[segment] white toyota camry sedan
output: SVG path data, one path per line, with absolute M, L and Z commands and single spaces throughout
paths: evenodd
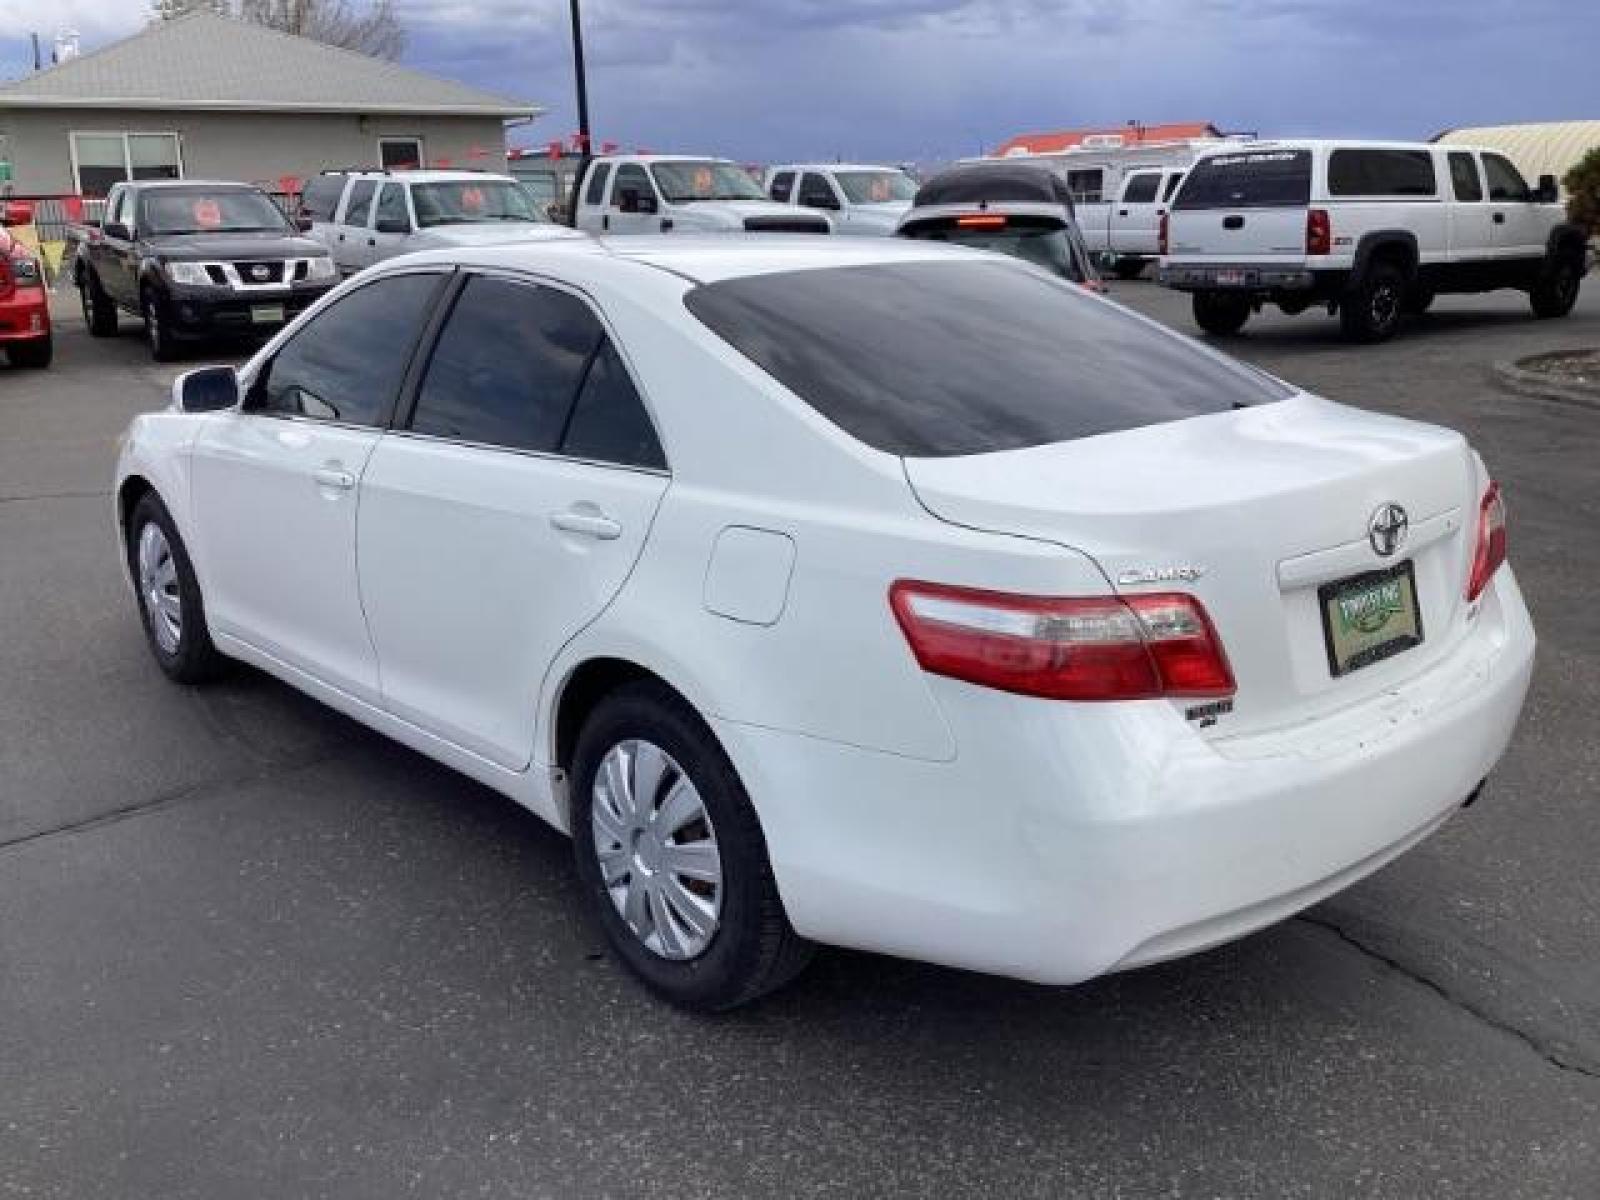
M 1477 791 L 1510 739 L 1529 681 L 1535 637 L 1506 555 L 1504 502 L 1480 459 L 1457 432 L 1334 404 L 1283 384 L 1016 260 L 911 241 L 676 238 L 450 249 L 388 262 L 334 291 L 238 370 L 207 367 L 178 381 L 171 408 L 135 419 L 122 447 L 115 492 L 120 548 L 154 658 L 172 679 L 194 683 L 241 659 L 518 801 L 572 836 L 578 876 L 617 957 L 671 1002 L 714 1010 L 746 1002 L 795 975 L 818 942 L 1064 984 L 1200 950 L 1282 919 L 1372 872 L 1430 834 Z

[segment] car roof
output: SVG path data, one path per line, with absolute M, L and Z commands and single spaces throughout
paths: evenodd
M 255 184 L 239 181 L 196 179 L 185 178 L 172 180 L 143 180 L 125 181 L 124 186 L 145 190 L 158 190 L 191 188 L 206 189 L 235 189 L 262 192 L 262 188 Z
M 904 168 L 890 164 L 827 162 L 825 163 L 788 163 L 770 167 L 768 172 L 793 171 L 811 171 L 822 172 L 845 171 L 887 171 L 905 174 Z
M 1307 150 L 1332 149 L 1432 150 L 1437 144 L 1419 141 L 1354 138 L 1272 138 L 1208 147 L 1201 151 L 1200 158 L 1211 157 L 1218 154 L 1234 154 L 1258 152 L 1276 149 L 1303 149 Z M 1460 146 L 1455 149 L 1480 149 L 1476 147 Z
M 739 166 L 735 161 L 719 155 L 669 154 L 638 153 L 634 154 L 595 155 L 593 161 L 637 161 L 647 163 L 695 162 L 699 163 L 710 162 Z

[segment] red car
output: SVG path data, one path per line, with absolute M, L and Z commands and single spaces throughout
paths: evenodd
M 31 222 L 32 214 L 27 205 L 16 202 L 0 203 L 0 345 L 4 346 L 9 363 L 18 368 L 45 368 L 51 363 L 53 344 L 47 294 L 41 261 L 11 233 L 9 227 Z

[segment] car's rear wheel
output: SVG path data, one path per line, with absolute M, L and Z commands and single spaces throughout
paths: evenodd
M 1339 312 L 1342 332 L 1348 340 L 1364 343 L 1377 343 L 1392 337 L 1398 328 L 1403 314 L 1408 287 L 1404 273 L 1392 262 L 1380 262 L 1371 266 L 1359 281 L 1341 299 Z
M 1196 291 L 1192 299 L 1192 308 L 1195 321 L 1205 332 L 1217 336 L 1230 336 L 1239 332 L 1248 320 L 1252 307 L 1246 297 L 1226 292 L 1212 291 Z
M 118 317 L 115 304 L 102 287 L 93 271 L 84 270 L 79 279 L 80 300 L 85 322 L 92 337 L 115 337 L 118 327 Z
M 759 822 L 735 770 L 707 726 L 682 699 L 660 684 L 636 683 L 617 690 L 599 704 L 584 725 L 573 754 L 570 813 L 578 876 L 615 955 L 652 990 L 676 1005 L 697 1011 L 721 1011 L 744 1004 L 790 981 L 807 963 L 812 949 L 790 926 L 778 894 Z
M 177 682 L 196 683 L 215 677 L 225 662 L 209 636 L 199 584 L 185 546 L 164 504 L 154 492 L 147 492 L 136 504 L 127 526 L 127 551 L 130 571 L 148 644 L 160 668 Z
M 53 358 L 53 338 L 48 335 L 43 338 L 11 343 L 6 348 L 7 357 L 12 366 L 23 369 L 43 369 L 49 366 Z
M 1581 270 L 1578 261 L 1572 256 L 1564 255 L 1547 263 L 1530 295 L 1531 308 L 1536 317 L 1543 319 L 1566 317 L 1576 304 L 1581 283 Z
M 178 356 L 179 346 L 173 336 L 163 315 L 161 305 L 155 293 L 147 288 L 141 294 L 141 309 L 145 326 L 146 341 L 156 362 L 171 362 Z

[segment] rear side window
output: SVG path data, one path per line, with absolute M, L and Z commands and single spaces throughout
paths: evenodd
M 1141 173 L 1130 176 L 1124 188 L 1123 203 L 1136 204 L 1151 203 L 1155 201 L 1161 177 L 1154 173 Z
M 368 217 L 376 185 L 373 180 L 357 180 L 352 186 L 343 221 L 344 225 L 365 226 L 368 222 Z
M 316 177 L 307 184 L 301 198 L 301 207 L 304 214 L 317 221 L 327 222 L 332 220 L 345 180 L 343 176 L 325 176 Z
M 770 190 L 770 194 L 773 200 L 783 203 L 788 203 L 792 194 L 794 179 L 794 172 L 781 172 L 774 176 Z
M 1438 193 L 1432 154 L 1424 150 L 1372 149 L 1337 149 L 1330 154 L 1328 164 L 1328 195 L 1342 197 L 1433 197 Z
M 1309 204 L 1311 184 L 1311 153 L 1307 150 L 1261 150 L 1209 156 L 1199 160 L 1191 169 L 1173 205 L 1176 210 L 1197 210 L 1227 208 L 1297 207 Z
M 492 278 L 471 278 L 456 302 L 436 344 L 419 391 L 411 426 L 417 432 L 500 447 L 546 452 L 556 449 L 585 371 L 604 337 L 603 327 L 581 299 L 559 290 Z
M 624 465 L 660 469 L 666 466 L 660 443 L 641 400 L 614 346 L 607 338 L 593 357 L 560 443 L 560 452 L 568 456 Z
M 998 260 L 906 263 L 795 271 L 730 279 L 698 287 L 686 294 L 686 306 L 709 328 L 847 434 L 881 451 L 911 457 L 940 457 L 1001 451 L 1071 440 L 1281 399 L 1290 393 L 1284 387 L 1213 356 L 1068 284 L 1019 265 Z
M 1480 202 L 1483 198 L 1483 189 L 1473 155 L 1465 152 L 1451 152 L 1448 159 L 1454 197 L 1458 202 Z
M 316 315 L 283 346 L 253 384 L 248 407 L 257 411 L 368 426 L 384 426 L 440 282 L 440 275 L 428 273 L 385 277 L 347 294 Z
M 1482 157 L 1491 201 L 1524 201 L 1530 199 L 1530 189 L 1518 171 L 1507 159 L 1497 154 L 1485 153 Z
M 584 195 L 584 201 L 586 205 L 598 206 L 602 203 L 605 192 L 606 183 L 611 169 L 609 163 L 599 163 L 594 166 L 589 178 Z

